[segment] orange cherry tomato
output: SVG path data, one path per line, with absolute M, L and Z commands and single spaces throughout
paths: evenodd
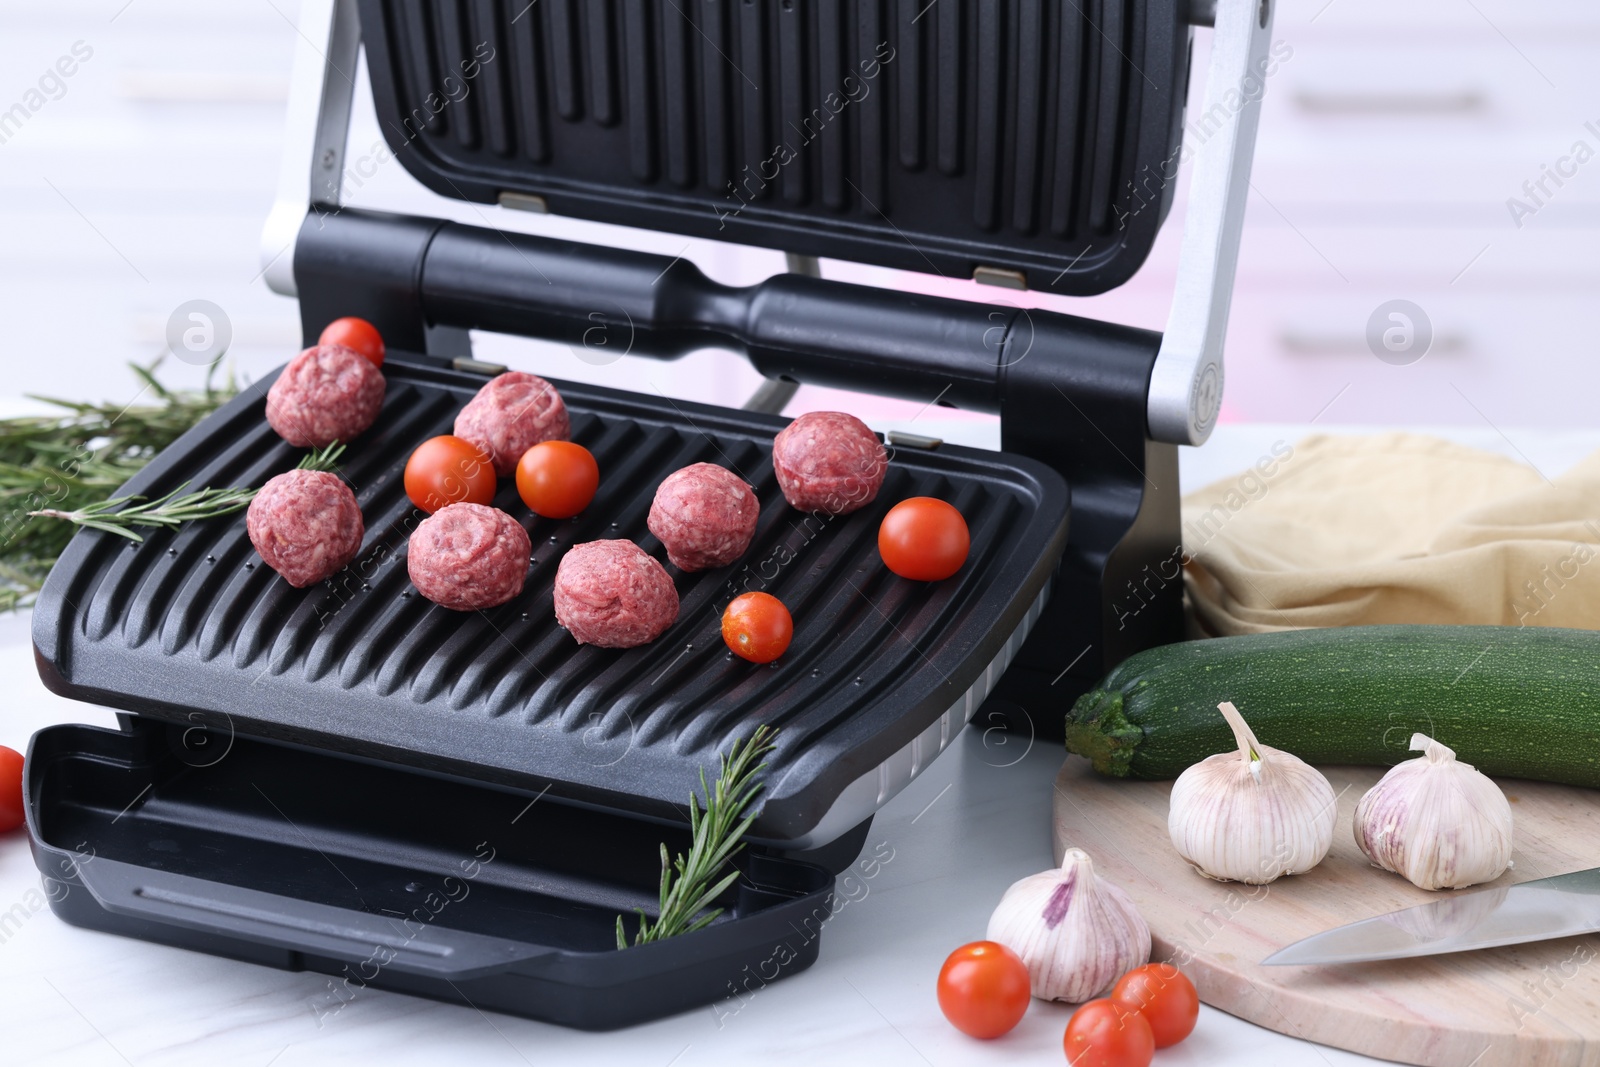
M 957 948 L 945 961 L 938 977 L 937 994 L 940 1007 L 947 1019 L 958 1029 L 972 1037 L 986 1039 L 999 1037 L 1014 1028 L 1026 1012 L 1031 996 L 1027 967 L 1016 953 L 994 941 L 979 941 Z
M 1146 1019 L 1153 1033 L 1156 1048 L 1166 1048 L 1181 1041 L 1193 1031 L 1197 1022 L 1200 1003 L 1196 989 L 1191 981 L 1170 963 L 1152 963 L 1131 970 L 1117 982 L 1110 995 L 1111 1000 L 1126 1009 L 1136 1011 Z
M 497 482 L 491 458 L 474 444 L 454 435 L 442 435 L 427 440 L 411 454 L 404 471 L 404 485 L 407 495 L 415 506 L 431 514 L 451 503 L 463 502 L 491 505 L 495 497 Z
M 965 562 L 970 548 L 970 536 L 966 522 L 958 510 L 947 502 L 932 497 L 911 497 L 893 506 L 882 520 L 878 537 L 879 553 L 891 571 L 906 579 L 920 581 L 939 581 L 954 575 Z
M 1073 1067 L 1148 1067 L 1153 1058 L 1155 1043 L 1150 1024 L 1139 1012 L 1125 1008 L 1108 999 L 1088 1001 L 1076 1011 L 1069 1021 L 1063 1040 L 1067 1061 Z
M 356 317 L 343 317 L 330 322 L 319 336 L 319 344 L 336 344 L 352 349 L 380 368 L 384 362 L 385 346 L 380 334 L 370 322 Z
M 735 598 L 724 611 L 721 624 L 723 639 L 733 653 L 753 663 L 768 663 L 780 657 L 788 649 L 793 633 L 793 624 L 790 612 L 778 598 L 763 592 L 747 592 Z
M 592 454 L 584 447 L 569 441 L 553 440 L 534 445 L 525 452 L 519 461 L 515 473 L 517 489 L 524 502 L 534 513 L 547 518 L 566 519 L 581 513 L 592 501 L 599 485 L 599 468 Z
M 23 791 L 23 769 L 24 757 L 16 751 L 0 745 L 0 832 L 6 832 L 21 826 L 25 822 Z

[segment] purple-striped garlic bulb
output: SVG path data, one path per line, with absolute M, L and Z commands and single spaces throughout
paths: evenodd
M 1015 951 L 1027 965 L 1032 995 L 1041 999 L 1080 1003 L 1106 993 L 1125 972 L 1148 961 L 1151 948 L 1150 930 L 1125 892 L 1096 874 L 1090 857 L 1081 849 L 1067 849 L 1060 868 L 1021 879 L 1006 890 L 991 917 L 986 937 Z
M 1356 843 L 1376 866 L 1400 874 L 1422 889 L 1460 888 L 1493 880 L 1511 865 L 1513 819 L 1509 803 L 1497 784 L 1471 766 L 1457 761 L 1451 749 L 1419 732 L 1411 736 L 1410 749 L 1424 754 L 1392 767 L 1358 802 L 1353 820 Z

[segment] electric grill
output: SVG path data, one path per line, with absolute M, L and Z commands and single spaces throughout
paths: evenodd
M 1220 354 L 1269 24 L 1266 0 L 1223 0 L 1214 11 L 1168 2 L 785 0 L 512 0 L 312 0 L 303 14 L 283 194 L 263 238 L 268 283 L 298 297 L 307 343 L 341 314 L 371 319 L 389 343 L 385 407 L 340 461 L 367 520 L 362 556 L 324 585 L 295 591 L 257 560 L 240 516 L 154 533 L 138 546 L 94 531 L 76 536 L 37 601 L 33 632 L 41 675 L 53 690 L 122 710 L 120 731 L 61 725 L 35 736 L 27 766 L 30 833 L 57 912 L 77 924 L 331 976 L 324 1011 L 369 983 L 590 1028 L 619 1026 L 725 996 L 745 968 L 797 970 L 814 960 L 834 876 L 857 857 L 873 816 L 973 719 L 1056 737 L 1067 702 L 1127 653 L 1180 636 L 1176 444 L 1203 441 L 1220 401 Z M 506 483 L 496 503 L 527 522 L 534 547 L 525 594 L 489 612 L 456 614 L 423 601 L 406 580 L 405 540 L 418 519 L 400 484 L 404 461 L 500 368 L 472 358 L 467 330 L 486 329 L 669 359 L 708 345 L 741 351 L 769 381 L 742 411 L 559 381 L 578 441 L 594 451 L 604 476 L 594 504 L 572 521 L 531 517 Z M 598 537 L 625 537 L 662 556 L 644 522 L 655 487 L 671 471 L 700 460 L 728 465 L 753 485 L 763 509 L 753 546 L 733 567 L 675 577 L 683 606 L 677 624 L 651 645 L 624 651 L 579 647 L 553 621 L 550 583 L 565 548 Z M 814 382 L 1001 414 L 1001 453 L 894 435 L 889 476 L 874 505 L 834 519 L 791 510 L 776 487 L 769 449 L 795 382 Z M 339 205 L 356 50 L 363 45 L 384 136 L 411 174 L 446 196 L 783 249 L 792 270 L 747 288 L 715 284 L 684 260 Z M 1165 335 L 1061 314 L 846 285 L 816 276 L 822 255 L 1068 294 L 1104 292 L 1138 269 L 1169 206 L 1181 143 L 1192 24 L 1217 23 L 1173 316 Z M 732 742 L 764 723 L 779 729 L 738 882 L 707 930 L 621 953 L 614 949 L 615 916 L 653 908 L 661 842 L 685 848 L 684 803 Z M 257 485 L 297 460 L 263 420 L 269 376 L 157 456 L 125 489 L 152 496 L 183 485 Z M 886 509 L 912 494 L 949 499 L 971 523 L 973 554 L 956 578 L 928 585 L 895 579 L 876 557 L 875 532 Z M 797 619 L 791 652 L 767 668 L 734 659 L 718 637 L 721 607 L 751 587 L 780 595 Z

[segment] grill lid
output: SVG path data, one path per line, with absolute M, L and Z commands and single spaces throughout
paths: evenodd
M 378 117 L 390 149 L 420 182 L 448 198 L 543 207 L 558 214 L 955 277 L 1020 281 L 1033 289 L 1077 295 L 1103 292 L 1124 282 L 1143 263 L 1170 202 L 1187 84 L 1189 32 L 1180 0 L 1092 0 L 1064 5 L 1037 0 L 761 0 L 581 0 L 359 0 L 362 34 Z
M 702 768 L 714 774 L 718 753 L 762 723 L 780 728 L 755 833 L 774 842 L 807 840 L 848 787 L 910 746 L 924 765 L 938 751 L 913 745 L 930 730 L 946 741 L 962 724 L 943 717 L 979 683 L 1042 596 L 1065 541 L 1068 495 L 1059 474 L 1023 457 L 950 447 L 895 453 L 879 500 L 854 514 L 825 521 L 790 508 L 776 486 L 769 450 L 782 418 L 558 382 L 573 417 L 572 438 L 594 451 L 603 473 L 599 494 L 584 515 L 563 522 L 534 517 L 505 481 L 495 502 L 529 527 L 535 559 L 523 595 L 487 612 L 457 613 L 432 605 L 411 589 L 405 566 L 406 538 L 421 516 L 404 497 L 401 475 L 406 457 L 421 440 L 449 431 L 456 412 L 485 380 L 429 358 L 392 351 L 385 363 L 388 394 L 377 424 L 350 444 L 341 468 L 364 510 L 366 538 L 358 561 L 322 585 L 296 591 L 260 562 L 247 538 L 243 514 L 149 534 L 141 546 L 94 530 L 78 533 L 39 595 L 33 632 L 41 674 L 57 693 L 146 714 L 586 803 L 634 815 L 677 821 Z M 554 621 L 550 588 L 561 554 L 574 543 L 605 537 L 631 538 L 666 563 L 644 522 L 657 484 L 672 471 L 699 460 L 729 465 L 753 485 L 763 508 L 757 534 L 744 559 L 729 568 L 674 576 L 683 606 L 676 626 L 650 645 L 622 652 L 577 645 Z M 180 485 L 259 485 L 298 459 L 264 422 L 267 377 L 184 436 L 126 486 L 128 493 L 161 494 Z M 892 576 L 876 555 L 876 529 L 887 507 L 910 495 L 935 495 L 953 502 L 969 520 L 974 550 L 958 577 L 939 583 L 911 583 Z M 758 667 L 732 657 L 720 641 L 720 610 L 745 588 L 765 588 L 786 601 L 797 622 L 792 648 L 774 667 Z M 887 796 L 875 789 L 863 817 Z

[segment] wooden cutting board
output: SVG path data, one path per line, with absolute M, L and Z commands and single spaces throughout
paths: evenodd
M 1339 820 L 1331 852 L 1314 870 L 1261 887 L 1218 882 L 1200 876 L 1173 850 L 1167 830 L 1169 782 L 1134 782 L 1098 777 L 1083 758 L 1069 757 L 1057 777 L 1054 799 L 1054 850 L 1057 862 L 1068 846 L 1088 851 L 1098 870 L 1128 892 L 1151 927 L 1154 960 L 1173 960 L 1195 981 L 1203 1002 L 1283 1034 L 1390 1060 L 1433 1067 L 1600 1065 L 1600 934 L 1424 958 L 1329 967 L 1260 967 L 1259 960 L 1296 940 L 1341 924 L 1440 898 L 1370 864 L 1355 844 L 1351 827 L 1355 803 L 1383 772 L 1378 768 L 1323 768 L 1339 797 Z M 1502 782 L 1514 814 L 1514 867 L 1489 887 L 1600 866 L 1600 791 L 1510 780 Z M 1476 906 L 1470 890 L 1454 894 L 1464 912 Z

